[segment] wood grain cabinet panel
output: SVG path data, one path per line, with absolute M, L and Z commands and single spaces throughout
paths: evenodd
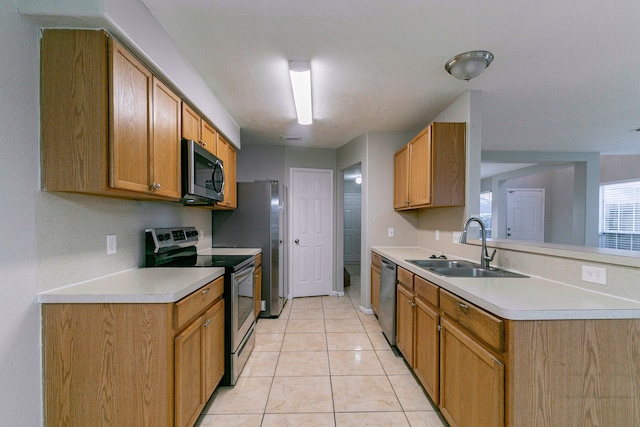
M 372 309 L 377 316 L 379 313 L 380 296 L 381 276 L 381 272 L 380 268 L 372 264 L 370 272 L 371 276 L 371 280 L 370 284 L 371 288 L 370 290 L 371 294 L 371 305 Z
M 409 365 L 413 368 L 414 354 L 414 307 L 415 305 L 413 292 L 398 284 L 397 288 L 396 339 L 396 345 L 398 349 L 402 354 Z
M 441 329 L 440 408 L 441 412 L 451 426 L 464 427 L 504 427 L 504 364 L 492 354 L 485 349 L 453 323 L 441 318 L 442 331 Z
M 258 265 L 257 266 L 254 273 L 254 314 L 256 319 L 258 318 L 261 311 L 261 306 L 262 298 L 261 294 L 262 282 L 262 267 Z
M 224 201 L 217 202 L 216 209 L 237 209 L 236 166 L 236 151 L 234 147 L 219 134 L 216 147 L 217 155 L 223 162 L 225 180 L 224 193 Z
M 440 317 L 439 312 L 421 299 L 416 294 L 415 301 L 415 319 L 414 352 L 414 360 L 413 369 L 416 376 L 425 389 L 427 393 L 437 406 L 439 403 L 439 378 L 440 374 L 439 359 L 440 342 L 439 331 Z
M 394 156 L 394 209 L 398 210 L 441 207 L 464 206 L 465 200 L 465 167 L 466 163 L 465 146 L 466 123 L 446 123 L 434 122 L 424 129 L 406 145 L 396 152 Z
M 180 180 L 179 135 L 181 123 L 178 97 L 156 79 L 142 63 L 104 31 L 46 29 L 43 33 L 41 44 L 41 148 L 42 182 L 44 190 L 72 192 L 148 200 L 180 200 Z
M 394 209 L 405 209 L 410 206 L 409 191 L 409 145 L 407 144 L 394 154 Z
M 221 277 L 184 298 L 191 307 L 197 299 L 201 303 L 195 311 L 189 311 L 191 317 L 183 322 L 177 322 L 177 303 L 164 303 L 44 304 L 42 308 L 43 328 L 44 396 L 45 424 L 83 427 L 105 425 L 118 426 L 191 427 L 224 374 L 224 301 L 219 293 L 217 299 L 202 302 L 202 290 L 214 288 L 223 281 Z
M 218 134 L 215 128 L 203 118 L 190 106 L 186 102 L 182 102 L 182 123 L 181 136 L 186 139 L 195 141 L 208 151 L 217 156 L 216 147 Z

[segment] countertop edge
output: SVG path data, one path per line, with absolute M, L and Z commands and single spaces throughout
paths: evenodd
M 445 278 L 394 256 L 390 251 L 396 250 L 411 250 L 421 254 L 426 260 L 433 252 L 419 247 L 389 247 L 373 246 L 371 250 L 388 259 L 403 268 L 428 280 L 442 288 L 453 293 L 486 310 L 493 314 L 508 320 L 585 320 L 608 319 L 627 319 L 640 318 L 640 309 L 629 309 L 625 308 L 615 309 L 584 308 L 578 309 L 552 309 L 522 310 L 505 308 L 495 304 L 491 301 L 469 292 L 457 286 Z M 603 294 L 569 285 L 541 278 L 530 278 L 537 281 L 551 283 L 582 292 L 602 295 L 607 298 L 612 298 L 627 302 L 631 301 L 640 305 L 639 302 L 616 296 Z M 474 278 L 465 280 L 481 281 L 486 279 Z M 531 280 L 526 278 L 514 280 Z M 512 280 L 506 278 L 499 280 Z
M 59 293 L 61 289 L 70 289 L 79 284 L 71 285 L 41 292 L 36 295 L 36 303 L 43 304 L 55 304 L 68 303 L 72 304 L 81 303 L 138 303 L 142 304 L 147 303 L 173 303 L 181 299 L 205 285 L 218 278 L 224 275 L 224 268 L 215 267 L 217 268 L 208 268 L 213 272 L 173 292 L 165 293 L 106 293 L 96 290 L 95 293 L 83 292 L 75 293 Z M 93 280 L 119 280 L 117 273 L 106 277 L 95 279 Z M 118 274 L 125 274 L 139 269 L 125 271 Z M 91 280 L 80 283 L 83 284 L 90 283 Z

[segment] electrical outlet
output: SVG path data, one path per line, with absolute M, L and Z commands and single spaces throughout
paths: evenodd
M 582 265 L 582 279 L 583 281 L 605 285 L 607 284 L 606 272 L 606 268 L 590 266 Z
M 200 229 L 199 232 L 198 238 L 199 240 L 203 239 L 205 235 L 204 230 L 205 229 Z
M 461 232 L 457 231 L 454 231 L 452 235 L 453 235 L 452 239 L 452 243 L 459 244 L 459 241 L 461 236 Z
M 440 240 L 440 234 L 439 230 L 435 230 L 435 240 L 438 241 Z
M 390 228 L 392 227 L 388 228 L 388 237 L 394 237 L 394 228 Z
M 115 235 L 107 235 L 107 255 L 117 254 L 117 236 Z

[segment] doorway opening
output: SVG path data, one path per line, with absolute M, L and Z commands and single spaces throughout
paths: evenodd
M 361 219 L 362 213 L 362 179 L 361 164 L 359 163 L 348 168 L 343 171 L 343 258 L 344 291 L 346 297 L 347 295 L 355 307 L 361 306 L 361 269 L 362 223 Z

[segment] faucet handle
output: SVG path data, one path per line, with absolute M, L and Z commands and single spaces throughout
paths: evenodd
M 495 255 L 497 250 L 495 249 L 494 249 L 490 257 L 487 254 L 487 252 L 485 252 L 484 258 L 488 261 L 490 262 L 493 261 Z

